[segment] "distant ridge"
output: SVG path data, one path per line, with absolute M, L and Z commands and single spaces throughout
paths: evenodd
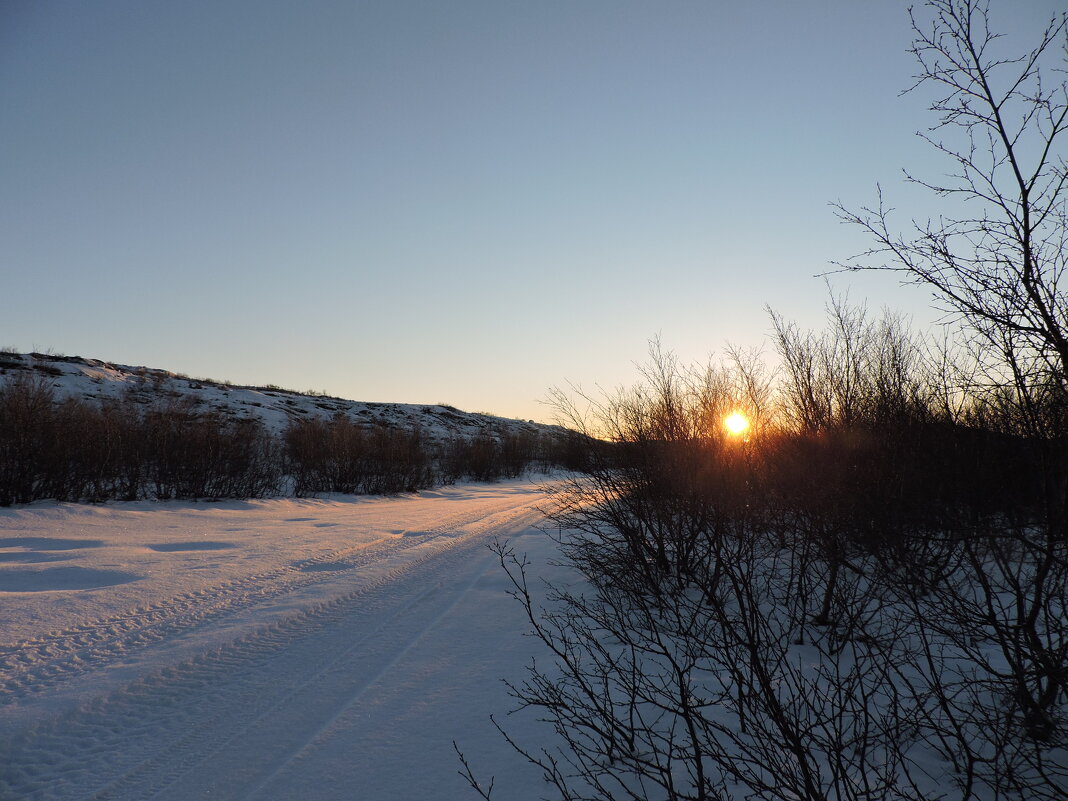
M 480 413 L 465 412 L 448 405 L 364 402 L 311 393 L 303 393 L 274 386 L 247 386 L 197 378 L 156 368 L 123 365 L 89 358 L 51 354 L 0 352 L 0 385 L 21 376 L 36 376 L 52 385 L 59 396 L 98 401 L 132 397 L 146 403 L 189 398 L 205 409 L 247 418 L 259 418 L 271 433 L 282 433 L 291 420 L 333 417 L 339 413 L 358 423 L 407 430 L 418 428 L 430 439 L 439 441 L 488 435 L 495 437 L 521 434 L 559 436 L 567 433 L 562 427 Z

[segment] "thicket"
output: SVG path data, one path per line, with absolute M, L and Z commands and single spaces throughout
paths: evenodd
M 930 347 L 890 316 L 878 320 L 835 300 L 824 332 L 805 332 L 772 314 L 781 372 L 771 376 L 760 361 L 735 351 L 721 364 L 689 369 L 656 348 L 637 388 L 595 397 L 558 393 L 556 402 L 571 425 L 611 441 L 586 453 L 588 470 L 557 490 L 555 513 L 561 550 L 583 580 L 547 590 L 531 583 L 527 561 L 502 543 L 497 550 L 535 634 L 555 657 L 532 664 L 525 681 L 510 685 L 516 701 L 552 725 L 556 739 L 540 748 L 511 739 L 563 799 L 702 801 L 745 799 L 825 801 L 1049 801 L 1068 798 L 1068 305 L 1062 284 L 1068 259 L 1068 168 L 1062 143 L 1068 130 L 1068 16 L 1055 16 L 1031 50 L 1012 52 L 991 25 L 988 4 L 977 0 L 930 0 L 914 12 L 915 91 L 929 91 L 937 124 L 922 135 L 951 165 L 942 179 L 909 178 L 945 203 L 944 213 L 917 217 L 899 233 L 888 205 L 839 213 L 868 234 L 875 246 L 843 269 L 890 270 L 930 291 L 953 325 L 955 350 Z M 737 409 L 753 422 L 748 435 L 730 436 L 722 420 Z M 492 796 L 461 755 L 462 773 L 485 800 Z
M 47 377 L 19 373 L 0 387 L 0 506 L 43 499 L 78 501 L 190 498 L 253 498 L 284 494 L 306 496 L 324 493 L 391 493 L 408 492 L 466 478 L 483 481 L 516 476 L 528 468 L 544 469 L 562 457 L 563 444 L 554 439 L 508 433 L 485 434 L 473 440 L 430 441 L 421 431 L 362 425 L 339 414 L 327 420 L 295 419 L 279 437 L 271 434 L 258 419 L 239 417 L 205 408 L 189 397 L 160 393 L 94 402 L 58 396 Z
M 532 587 L 525 560 L 502 543 L 497 550 L 534 631 L 556 659 L 532 665 L 525 681 L 510 685 L 515 700 L 551 724 L 557 738 L 540 749 L 512 740 L 564 799 L 811 799 L 1056 799 L 1068 797 L 1068 550 L 1064 504 L 1051 490 L 1050 439 L 1036 435 L 1026 418 L 1035 410 L 1009 402 L 1005 390 L 971 384 L 892 316 L 873 319 L 863 310 L 832 300 L 826 331 L 804 332 L 773 315 L 781 369 L 773 375 L 760 360 L 736 351 L 722 364 L 689 368 L 655 346 L 639 386 L 596 397 L 557 393 L 557 406 L 572 428 L 588 433 L 585 468 L 552 491 L 552 515 L 563 554 L 584 579 L 568 588 Z M 732 436 L 722 422 L 737 410 L 752 422 L 748 432 Z M 484 799 L 492 795 L 464 763 L 464 773 Z

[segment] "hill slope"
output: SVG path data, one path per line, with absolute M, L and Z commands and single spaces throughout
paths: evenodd
M 60 396 L 92 400 L 115 399 L 132 396 L 146 403 L 186 398 L 196 401 L 205 408 L 241 417 L 258 417 L 273 434 L 283 431 L 291 420 L 331 417 L 339 413 L 356 422 L 408 430 L 418 428 L 433 441 L 457 438 L 473 438 L 478 435 L 513 436 L 518 434 L 560 436 L 566 431 L 560 427 L 478 413 L 464 412 L 450 406 L 352 401 L 335 397 L 297 392 L 274 386 L 240 386 L 204 379 L 197 379 L 159 369 L 121 365 L 99 360 L 37 353 L 26 354 L 0 353 L 0 385 L 20 375 L 36 376 L 50 383 Z

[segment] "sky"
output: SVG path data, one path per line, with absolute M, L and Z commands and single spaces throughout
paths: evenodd
M 547 392 L 553 386 L 611 387 L 632 382 L 654 336 L 687 363 L 720 353 L 727 343 L 769 351 L 767 305 L 804 327 L 820 328 L 829 289 L 823 274 L 869 244 L 861 234 L 836 220 L 831 201 L 853 208 L 873 202 L 879 183 L 892 204 L 922 217 L 930 200 L 903 182 L 902 168 L 938 177 L 949 169 L 914 133 L 935 123 L 920 93 L 902 94 L 915 70 L 906 4 L 890 0 L 707 0 L 700 2 L 309 0 L 0 0 L 0 346 L 45 350 L 247 384 L 272 384 L 359 400 L 432 403 L 548 421 Z M 900 286 L 889 274 L 832 275 L 829 288 L 869 307 L 898 309 L 922 329 L 936 318 L 922 289 Z M 1064 4 L 1046 0 L 994 1 L 994 25 L 1026 44 Z

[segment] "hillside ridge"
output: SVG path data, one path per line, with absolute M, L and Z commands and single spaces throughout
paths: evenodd
M 271 433 L 280 433 L 294 420 L 319 418 L 326 419 L 340 414 L 357 423 L 407 430 L 419 429 L 432 440 L 471 438 L 482 435 L 497 437 L 522 434 L 563 435 L 567 430 L 559 426 L 477 412 L 466 412 L 446 404 L 423 404 L 357 401 L 318 393 L 294 391 L 273 385 L 240 385 L 142 366 L 131 366 L 90 358 L 43 353 L 0 352 L 0 386 L 21 375 L 31 375 L 49 383 L 60 397 L 70 397 L 99 402 L 131 396 L 144 403 L 190 399 L 204 409 L 240 417 L 259 418 Z

